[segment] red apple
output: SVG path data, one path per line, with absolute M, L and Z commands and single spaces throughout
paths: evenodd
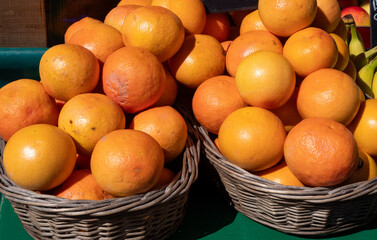
M 341 17 L 350 14 L 353 16 L 356 26 L 370 26 L 370 17 L 368 13 L 362 8 L 359 6 L 352 6 L 354 7 L 349 7 L 342 10 L 341 13 Z
M 338 0 L 339 5 L 341 9 L 345 9 L 345 8 L 353 6 L 359 6 L 359 4 L 358 0 Z

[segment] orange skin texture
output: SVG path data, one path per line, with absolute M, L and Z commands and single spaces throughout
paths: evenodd
M 310 186 L 334 186 L 342 183 L 353 174 L 357 167 L 359 160 L 356 142 L 351 132 L 342 124 L 327 118 L 309 118 L 303 120 L 291 129 L 287 136 L 284 146 L 284 155 L 287 165 L 294 175 L 304 184 Z
M 168 60 L 168 65 L 171 72 L 177 81 L 190 88 L 196 88 L 207 79 L 224 73 L 225 67 L 225 54 L 223 48 L 218 40 L 211 36 L 203 34 L 194 34 L 186 36 L 181 48 L 173 57 Z
M 238 109 L 247 106 L 246 102 L 242 98 L 238 92 L 234 78 L 226 75 L 220 75 L 211 78 L 202 83 L 196 90 L 192 99 L 192 108 L 195 117 L 202 126 L 206 128 L 206 130 L 217 135 L 223 121 L 229 114 Z
M 352 122 L 347 126 L 352 132 L 360 150 L 372 156 L 373 157 L 377 156 L 377 123 L 376 125 L 377 117 L 377 99 L 367 99 L 361 103 L 360 108 L 356 116 Z
M 126 119 L 121 107 L 109 97 L 103 94 L 95 93 L 87 93 L 78 95 L 69 100 L 63 107 L 60 113 L 58 121 L 58 126 L 69 134 L 75 142 L 78 153 L 83 155 L 90 156 L 96 143 L 106 134 L 114 130 L 125 128 Z
M 258 3 L 258 9 L 260 17 L 265 27 L 272 33 L 278 36 L 285 37 L 291 36 L 294 33 L 311 25 L 314 20 L 316 16 L 317 10 L 317 0 L 259 0 Z
M 205 27 L 206 21 L 206 11 L 204 6 L 201 0 L 152 0 L 151 6 L 159 6 L 167 8 L 173 12 L 179 17 L 182 22 L 185 29 L 186 35 L 193 34 L 198 34 L 202 33 Z
M 333 38 L 325 31 L 318 28 L 310 27 L 295 33 L 289 37 L 284 46 L 283 50 L 283 54 L 291 63 L 295 71 L 299 76 L 304 77 L 317 70 L 324 68 L 333 68 L 336 64 L 338 57 L 338 50 L 335 42 Z
M 321 69 L 307 76 L 301 84 L 298 92 L 297 103 L 297 108 L 302 118 L 319 117 L 324 117 L 329 118 L 345 125 L 349 124 L 355 117 L 358 112 L 360 105 L 360 95 L 358 87 L 351 77 L 341 71 L 333 69 Z
M 135 5 L 146 6 L 150 6 L 152 1 L 153 0 L 120 0 L 118 4 L 117 5 L 117 6 L 130 5 Z
M 76 44 L 84 47 L 91 51 L 95 55 L 99 61 L 101 65 L 105 62 L 107 58 L 111 53 L 120 48 L 124 47 L 122 35 L 117 29 L 109 25 L 97 20 L 85 20 L 91 17 L 86 17 L 71 25 L 67 30 L 65 35 L 69 35 L 65 39 L 65 43 Z M 71 32 L 70 28 L 74 28 Z M 76 23 L 78 26 L 77 28 L 75 25 Z M 81 21 L 85 21 L 82 24 Z
M 226 54 L 229 48 L 229 47 L 233 41 L 234 40 L 229 40 L 221 42 L 221 44 L 225 53 Z
M 279 162 L 283 156 L 283 147 L 286 136 L 286 132 L 282 122 L 276 115 L 265 109 L 257 107 L 244 107 L 233 112 L 225 119 L 219 130 L 218 139 L 219 147 L 221 152 L 229 161 L 242 168 L 248 171 L 259 171 L 264 170 L 273 166 Z
M 67 133 L 55 126 L 47 124 L 35 124 L 26 127 L 18 131 L 10 138 L 5 147 L 3 156 L 4 168 L 7 174 L 16 184 L 25 189 L 42 191 L 51 189 L 63 183 L 69 176 L 73 170 L 76 162 L 76 150 L 74 142 Z
M 283 185 L 296 186 L 304 186 L 304 184 L 300 182 L 297 178 L 290 170 L 287 165 L 285 161 L 283 161 L 274 166 L 263 171 L 257 172 L 255 174 L 266 179 L 279 183 Z
M 202 33 L 205 34 L 210 35 L 214 37 L 220 42 L 222 42 L 228 40 L 230 28 L 230 24 L 229 17 L 227 13 L 215 13 L 213 14 L 207 14 L 206 23 L 205 27 Z
M 168 106 L 172 106 L 174 104 L 177 97 L 178 91 L 178 84 L 176 80 L 172 75 L 167 65 L 168 64 L 164 64 L 164 68 L 166 76 L 166 86 L 164 91 L 159 99 L 152 107 Z
M 249 31 L 237 37 L 229 47 L 226 56 L 226 68 L 229 75 L 235 77 L 236 72 L 239 65 L 243 59 L 251 54 L 251 53 L 262 50 L 269 50 L 281 54 L 283 53 L 283 46 L 281 42 L 277 37 L 270 33 L 266 31 L 260 30 L 255 30 L 253 31 Z
M 115 28 L 120 32 L 124 23 L 125 18 L 127 17 L 129 13 L 138 8 L 142 6 L 139 5 L 120 5 L 122 6 L 117 6 L 110 10 L 106 16 L 105 15 L 104 23 L 109 25 Z
M 87 93 L 93 91 L 99 81 L 100 73 L 100 67 L 97 59 L 91 51 L 79 45 L 69 44 L 59 44 L 50 48 L 42 55 L 39 66 L 39 71 L 42 84 L 49 95 L 59 100 L 66 101 L 75 96 L 82 93 Z
M 235 79 L 237 88 L 244 101 L 250 105 L 270 109 L 275 109 L 285 104 L 291 96 L 294 90 L 296 82 L 296 75 L 289 61 L 281 54 L 271 51 L 260 50 L 252 53 L 248 56 L 244 58 L 238 66 Z
M 90 169 L 82 169 L 80 170 L 75 170 L 63 184 L 52 190 L 52 194 L 59 197 L 74 200 L 104 200 L 104 192 L 97 183 L 91 173 Z
M 57 105 L 53 98 L 47 93 L 40 82 L 32 79 L 18 79 L 18 80 L 8 83 L 0 89 L 0 100 L 2 104 L 0 106 L 0 116 L 2 120 L 2 124 L 0 124 L 0 137 L 7 141 L 16 132 L 22 128 L 34 124 L 41 123 L 45 123 L 53 125 L 57 125 L 59 110 Z
M 128 129 L 116 130 L 108 134 L 98 142 L 94 149 L 91 160 L 91 170 L 94 177 L 99 186 L 106 192 L 115 197 L 128 196 L 148 191 L 156 184 L 159 179 L 164 167 L 164 154 L 162 149 L 156 140 L 146 133 L 140 131 Z
M 262 22 L 259 15 L 259 11 L 256 9 L 244 17 L 241 23 L 240 28 L 240 34 L 242 34 L 249 31 L 256 30 L 261 30 L 268 31 Z
M 163 65 L 161 63 L 156 56 L 144 49 L 135 47 L 128 46 L 120 49 L 115 52 L 109 57 L 104 65 L 102 75 L 103 87 L 105 94 L 111 98 L 121 106 L 127 113 L 135 113 L 143 110 L 151 106 L 157 102 L 162 95 L 166 85 L 166 77 Z
M 324 30 L 329 33 L 334 31 L 338 25 L 341 20 L 341 10 L 339 5 L 338 0 L 316 0 L 317 2 L 317 13 L 315 18 L 311 26 L 320 28 Z
M 347 65 L 343 71 L 345 73 L 351 77 L 354 81 L 356 81 L 357 73 L 356 67 L 355 66 L 352 60 L 350 59 Z
M 349 62 L 350 56 L 349 48 L 348 47 L 344 40 L 339 36 L 333 33 L 330 33 L 331 36 L 334 40 L 337 46 L 338 52 L 338 57 L 335 67 L 334 65 L 334 69 L 339 69 L 337 70 L 343 71 L 347 66 Z
M 146 133 L 153 137 L 159 144 L 164 151 L 164 155 L 165 163 L 169 163 L 173 161 L 181 154 L 184 149 L 186 142 L 188 133 L 187 132 L 187 126 L 185 121 L 181 114 L 171 106 L 163 106 L 149 109 L 139 113 L 134 117 L 130 125 L 130 129 L 138 130 Z
M 355 172 L 344 182 L 341 184 L 343 185 L 365 181 L 369 180 L 375 177 L 377 177 L 377 164 L 374 158 L 372 157 L 368 154 L 360 150 L 359 151 L 359 156 L 362 162 L 362 164 L 359 163 L 357 168 Z
M 153 188 L 153 189 L 157 189 L 163 187 L 167 185 L 171 182 L 172 182 L 175 176 L 176 176 L 174 172 L 169 169 L 165 167 L 164 167 L 160 177 L 159 179 Z
M 172 57 L 180 48 L 184 40 L 185 35 L 182 23 L 178 17 L 171 11 L 163 7 L 155 6 L 148 6 L 139 8 L 129 13 L 127 17 L 124 19 L 124 23 L 121 29 L 123 41 L 126 46 L 131 46 L 140 47 L 148 50 L 159 58 L 162 63 Z
M 339 23 L 335 29 L 332 33 L 334 33 L 341 37 L 344 41 L 346 41 L 348 36 L 348 32 L 345 24 L 343 21 L 339 21 Z

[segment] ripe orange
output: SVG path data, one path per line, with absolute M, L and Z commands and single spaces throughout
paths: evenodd
M 168 168 L 164 167 L 163 169 L 160 177 L 156 184 L 155 184 L 153 188 L 156 189 L 163 187 L 169 184 L 174 179 L 175 175 L 175 173 Z
M 123 108 L 126 112 L 131 113 L 138 112 L 151 106 L 157 102 L 161 96 L 166 86 L 166 75 L 162 64 L 158 59 L 158 58 L 148 51 L 141 48 L 126 46 L 126 47 L 119 49 L 109 56 L 103 67 L 102 81 L 105 94 L 111 98 Z
M 298 92 L 297 103 L 297 108 L 302 118 L 319 117 L 324 117 L 329 118 L 345 125 L 349 124 L 353 120 L 357 113 L 360 105 L 360 96 L 358 87 L 353 79 L 346 74 L 336 69 L 322 69 L 312 73 L 305 78 L 301 84 Z
M 167 106 L 171 106 L 174 104 L 177 97 L 178 91 L 178 84 L 176 80 L 172 75 L 167 65 L 168 64 L 164 64 L 164 68 L 166 77 L 166 86 L 164 91 L 159 99 L 152 107 Z
M 349 61 L 347 65 L 343 71 L 345 73 L 351 77 L 354 81 L 356 81 L 357 73 L 356 67 L 355 66 L 352 60 L 350 58 Z
M 359 163 L 357 168 L 355 172 L 344 182 L 341 184 L 344 185 L 354 183 L 362 181 L 366 181 L 371 179 L 375 177 L 377 177 L 377 165 L 375 159 L 374 159 L 368 154 L 360 150 L 359 151 L 359 156 L 361 160 Z
M 126 121 L 125 116 L 120 106 L 109 97 L 105 95 L 96 93 L 87 93 L 78 95 L 66 102 L 61 111 L 59 116 L 58 127 L 60 128 L 69 134 L 75 142 L 78 153 L 83 155 L 90 156 L 96 143 L 105 135 L 113 130 L 125 128 L 125 123 Z
M 209 78 L 222 74 L 225 69 L 225 54 L 223 48 L 218 40 L 211 36 L 203 34 L 193 34 L 185 37 L 185 39 L 179 51 L 173 57 L 168 60 L 168 65 L 171 72 L 177 81 L 190 88 L 196 88 L 203 82 Z
M 264 26 L 272 33 L 278 36 L 285 37 L 291 36 L 294 33 L 311 25 L 314 20 L 316 16 L 317 10 L 317 0 L 259 0 L 258 3 L 258 8 L 259 14 Z
M 39 71 L 42 84 L 49 95 L 56 99 L 66 101 L 79 94 L 93 91 L 99 81 L 100 67 L 98 61 L 92 52 L 85 48 L 79 45 L 69 44 L 59 44 L 50 48 L 42 55 L 39 66 Z
M 300 182 L 297 178 L 290 170 L 284 160 L 276 165 L 263 171 L 257 172 L 255 174 L 266 179 L 279 183 L 283 185 L 296 186 L 304 186 L 304 184 Z
M 174 55 L 180 48 L 183 42 L 185 34 L 183 25 L 179 18 L 170 10 L 159 6 L 147 6 L 138 8 L 128 14 L 121 29 L 124 44 L 127 46 L 141 47 L 149 51 L 158 57 L 161 62 L 164 62 Z
M 352 132 L 360 150 L 372 156 L 377 156 L 377 123 L 376 125 L 377 119 L 377 99 L 367 99 L 361 103 L 360 108 L 356 116 L 352 122 L 348 126 Z
M 227 116 L 220 128 L 218 136 L 219 146 L 221 152 L 229 161 L 242 168 L 248 171 L 260 171 L 271 167 L 278 163 L 283 158 L 283 147 L 286 136 L 286 132 L 282 122 L 275 114 L 265 109 L 257 107 L 244 107 L 233 112 Z
M 338 0 L 316 0 L 317 4 L 317 13 L 315 18 L 312 24 L 313 27 L 317 27 L 322 29 L 330 33 L 334 31 L 338 25 L 341 20 L 341 10 L 339 5 Z
M 104 23 L 109 25 L 115 28 L 120 32 L 124 23 L 125 18 L 127 17 L 129 13 L 138 8 L 142 6 L 138 5 L 127 5 L 129 4 L 125 5 L 117 6 L 110 10 L 105 17 L 104 22 Z
M 51 189 L 63 183 L 70 175 L 74 168 L 76 160 L 76 150 L 74 142 L 67 133 L 55 126 L 47 124 L 33 124 L 18 131 L 10 138 L 5 147 L 3 157 L 4 168 L 9 178 L 22 188 L 42 191 Z
M 204 34 L 210 35 L 214 37 L 220 42 L 222 42 L 228 40 L 229 35 L 230 27 L 229 15 L 226 13 L 216 13 L 212 14 L 207 14 L 206 19 L 206 23 L 203 31 L 201 32 Z
M 291 63 L 295 71 L 299 76 L 304 77 L 317 70 L 324 68 L 333 68 L 336 64 L 338 57 L 338 50 L 335 42 L 333 38 L 325 31 L 318 28 L 310 27 L 299 31 L 290 36 L 285 43 L 283 50 L 283 54 Z
M 65 43 L 75 44 L 80 45 L 86 48 L 92 52 L 96 56 L 100 63 L 102 65 L 106 60 L 109 55 L 116 50 L 124 46 L 122 35 L 117 29 L 96 19 L 91 19 L 90 17 L 86 17 L 74 23 L 66 30 L 65 37 Z
M 240 95 L 236 87 L 235 78 L 225 75 L 220 75 L 211 78 L 202 83 L 196 90 L 192 99 L 192 109 L 195 117 L 202 126 L 208 131 L 217 135 L 223 120 L 232 112 L 247 105 Z
M 160 145 L 164 152 L 165 163 L 171 162 L 179 156 L 184 149 L 186 142 L 188 133 L 187 132 L 187 126 L 185 121 L 181 114 L 171 106 L 164 106 L 162 107 L 157 107 L 146 110 L 137 114 L 133 119 L 130 125 L 130 129 L 138 130 L 146 133 L 153 137 Z
M 95 180 L 91 173 L 90 169 L 82 169 L 80 170 L 76 170 L 72 172 L 72 173 L 65 182 L 56 188 L 52 189 L 52 194 L 57 196 L 63 198 L 74 200 L 79 200 L 77 199 L 86 200 L 104 200 L 104 193 Z
M 241 61 L 237 69 L 235 80 L 236 80 L 236 85 L 239 92 L 244 101 L 250 105 L 270 109 L 278 108 L 286 103 L 291 96 L 294 90 L 296 82 L 296 75 L 289 61 L 281 54 L 271 51 L 260 50 L 252 53 Z
M 263 24 L 260 18 L 258 9 L 256 9 L 244 17 L 241 23 L 240 28 L 240 34 L 242 34 L 249 31 L 256 30 L 261 30 L 268 31 L 264 25 Z
M 229 47 L 226 56 L 226 68 L 229 75 L 234 77 L 236 73 L 238 66 L 243 59 L 252 53 L 257 51 L 264 50 L 269 50 L 281 54 L 283 53 L 283 46 L 279 39 L 275 36 L 267 31 L 260 30 L 256 30 L 247 32 L 237 37 Z
M 152 1 L 153 0 L 120 0 L 118 4 L 117 5 L 117 6 L 130 5 L 135 5 L 146 6 L 150 6 Z
M 336 64 L 334 67 L 334 68 L 339 70 L 342 71 L 346 68 L 349 62 L 350 56 L 350 54 L 348 46 L 344 40 L 341 37 L 334 33 L 330 33 L 330 35 L 334 40 L 336 44 L 338 51 L 338 56 Z
M 284 155 L 287 165 L 294 175 L 304 184 L 310 186 L 334 186 L 340 184 L 352 175 L 356 169 L 359 161 L 357 145 L 350 131 L 342 124 L 328 118 L 308 118 L 303 120 L 291 129 L 286 138 L 284 145 Z
M 156 140 L 146 133 L 140 131 L 128 129 L 114 130 L 102 138 L 96 145 L 93 151 L 91 159 L 91 171 L 96 181 L 100 187 L 114 197 L 127 196 L 145 192 L 149 190 L 155 185 L 159 178 L 164 167 L 164 154 L 162 149 Z
M 221 44 L 225 53 L 226 54 L 229 48 L 229 47 L 233 41 L 234 40 L 229 40 L 221 42 Z
M 334 33 L 341 37 L 344 41 L 347 41 L 348 35 L 348 30 L 343 20 L 341 22 L 340 20 L 337 26 L 333 32 Z
M 42 84 L 38 81 L 30 79 L 18 79 L 18 80 L 8 83 L 0 89 L 0 117 L 2 122 L 0 125 L 0 137 L 6 141 L 16 132 L 22 128 L 33 124 L 42 123 L 57 125 L 59 110 L 53 98 L 47 94 Z
M 201 0 L 152 0 L 151 6 L 161 6 L 167 8 L 173 12 L 179 17 L 182 22 L 185 29 L 186 35 L 191 34 L 198 34 L 203 32 L 205 26 L 206 20 L 206 11 L 204 6 Z

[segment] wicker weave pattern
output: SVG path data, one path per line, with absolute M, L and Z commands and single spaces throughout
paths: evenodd
M 108 199 L 101 201 L 77 200 L 69 200 L 45 194 L 40 194 L 20 188 L 9 179 L 5 173 L 3 166 L 2 155 L 5 144 L 3 140 L 0 141 L 1 156 L 0 163 L 0 191 L 11 203 L 26 231 L 35 239 L 110 239 L 164 239 L 176 231 L 182 222 L 185 213 L 190 186 L 197 179 L 200 148 L 200 142 L 196 131 L 188 121 L 188 128 L 189 134 L 182 160 L 182 169 L 177 175 L 173 182 L 163 188 L 145 193 L 123 198 Z
M 316 188 L 304 187 L 286 186 L 270 181 L 241 169 L 228 161 L 218 150 L 211 139 L 207 131 L 200 125 L 198 129 L 202 140 L 205 156 L 214 167 L 218 173 L 227 193 L 228 193 L 236 210 L 253 220 L 282 232 L 299 235 L 309 235 L 314 236 L 327 235 L 348 230 L 357 227 L 365 225 L 372 220 L 377 217 L 377 178 L 366 181 L 335 188 L 314 187 Z

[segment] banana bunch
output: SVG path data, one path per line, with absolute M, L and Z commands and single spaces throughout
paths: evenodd
M 345 15 L 343 19 L 349 32 L 347 43 L 349 49 L 350 57 L 355 66 L 357 73 L 356 83 L 368 97 L 373 98 L 377 97 L 377 76 L 376 72 L 377 68 L 377 46 L 374 47 L 368 50 L 365 49 L 364 43 L 362 38 L 356 27 L 356 25 L 352 16 L 353 15 Z

